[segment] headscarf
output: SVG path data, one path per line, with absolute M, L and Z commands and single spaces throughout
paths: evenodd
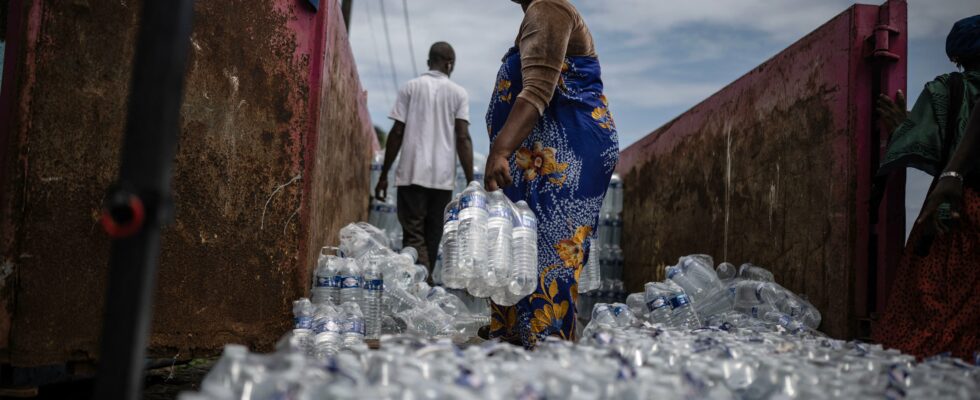
M 954 60 L 964 58 L 971 58 L 980 56 L 980 15 L 976 15 L 961 20 L 955 23 L 951 31 L 947 37 L 946 46 L 946 52 L 950 59 Z

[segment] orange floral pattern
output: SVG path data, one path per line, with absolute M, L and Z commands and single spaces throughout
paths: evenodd
M 592 118 L 599 123 L 599 126 L 604 129 L 611 130 L 615 130 L 615 123 L 611 113 L 608 109 L 608 101 L 604 94 L 599 96 L 602 103 L 602 106 L 594 108 L 592 114 Z
M 583 246 L 593 228 L 586 226 L 581 226 L 576 229 L 574 234 L 571 238 L 562 240 L 554 246 L 563 262 L 566 267 L 578 268 L 583 265 L 585 252 Z
M 533 148 L 520 148 L 516 153 L 515 160 L 518 167 L 524 171 L 524 180 L 529 181 L 533 180 L 541 176 L 549 177 L 555 174 L 559 174 L 565 171 L 568 167 L 568 163 L 559 163 L 557 160 L 557 150 L 552 147 L 546 147 L 539 141 L 533 143 Z M 550 181 L 556 184 L 564 182 L 564 174 L 557 180 Z

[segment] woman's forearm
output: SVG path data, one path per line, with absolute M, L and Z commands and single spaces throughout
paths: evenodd
M 977 159 L 980 158 L 980 107 L 974 106 L 963 137 L 953 154 L 944 171 L 953 171 L 963 174 L 973 172 L 976 167 Z
M 524 140 L 529 136 L 540 117 L 537 108 L 528 101 L 518 97 L 514 106 L 505 123 L 494 142 L 490 151 L 491 155 L 498 155 L 508 158 L 513 154 Z

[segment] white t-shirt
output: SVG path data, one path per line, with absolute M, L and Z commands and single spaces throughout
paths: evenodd
M 456 161 L 455 119 L 469 120 L 468 96 L 464 88 L 450 80 L 448 76 L 438 71 L 429 71 L 408 82 L 399 91 L 396 102 L 389 117 L 405 124 L 404 138 L 402 144 L 400 158 L 396 171 L 395 186 L 416 185 L 433 189 L 450 190 L 454 188 Z

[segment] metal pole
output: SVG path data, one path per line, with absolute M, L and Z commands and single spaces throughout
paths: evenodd
M 342 0 L 341 7 L 343 18 L 348 33 L 350 31 L 351 13 L 351 9 L 353 0 Z
M 194 0 L 148 0 L 143 2 L 131 84 L 127 124 L 121 150 L 118 181 L 107 193 L 102 219 L 103 226 L 112 238 L 108 287 L 105 308 L 98 380 L 95 393 L 97 399 L 136 399 L 140 397 L 146 346 L 151 316 L 160 244 L 160 230 L 172 217 L 170 187 L 172 168 L 178 137 L 179 115 L 189 47 Z

